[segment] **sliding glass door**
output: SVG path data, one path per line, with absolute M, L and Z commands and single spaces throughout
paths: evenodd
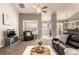
M 46 21 L 45 21 L 43 22 L 42 23 L 42 36 L 50 36 L 51 34 L 51 23 Z

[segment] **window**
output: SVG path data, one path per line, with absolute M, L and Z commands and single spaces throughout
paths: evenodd
M 36 20 L 23 20 L 23 31 L 32 31 L 33 34 L 37 34 L 38 32 L 38 28 L 37 24 L 38 26 L 38 21 Z

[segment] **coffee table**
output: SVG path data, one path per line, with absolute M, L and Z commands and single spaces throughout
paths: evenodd
M 23 53 L 22 55 L 31 55 L 31 53 L 30 53 L 32 48 L 36 46 L 27 46 L 27 47 Z M 51 46 L 46 46 L 48 45 L 44 46 L 46 45 L 43 46 L 46 47 L 50 50 L 50 56 L 51 55 L 56 55 L 55 51 L 53 50 Z M 49 55 L 49 54 L 39 54 L 42 55 Z M 36 55 L 35 53 L 34 55 Z

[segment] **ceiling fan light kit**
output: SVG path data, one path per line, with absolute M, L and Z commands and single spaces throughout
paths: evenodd
M 41 13 L 41 10 L 39 9 L 36 11 L 39 13 Z

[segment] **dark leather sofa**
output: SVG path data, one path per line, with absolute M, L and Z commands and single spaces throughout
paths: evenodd
M 67 39 L 66 43 L 64 43 L 60 41 L 59 42 L 59 38 L 53 38 L 52 43 L 53 48 L 60 54 L 63 55 L 65 55 L 64 50 L 65 48 L 69 48 L 78 49 L 79 47 L 79 34 L 69 34 L 68 38 Z
M 33 40 L 34 38 L 34 36 L 31 31 L 24 31 L 23 34 L 25 42 L 26 41 Z

